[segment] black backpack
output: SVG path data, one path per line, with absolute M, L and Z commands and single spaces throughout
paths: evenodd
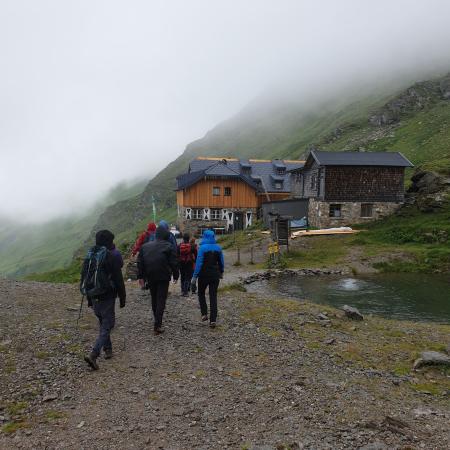
M 105 262 L 108 252 L 107 247 L 99 246 L 93 246 L 88 252 L 84 261 L 81 275 L 80 288 L 80 293 L 88 298 L 97 298 L 103 295 L 111 292 L 114 288 L 110 274 L 106 273 Z

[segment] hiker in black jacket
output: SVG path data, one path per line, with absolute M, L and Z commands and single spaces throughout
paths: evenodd
M 123 264 L 120 253 L 115 248 L 113 242 L 114 236 L 109 230 L 102 230 L 96 233 L 96 245 L 90 251 L 88 255 L 97 252 L 104 252 L 104 259 L 99 270 L 98 277 L 104 274 L 107 285 L 103 294 L 92 297 L 88 295 L 88 305 L 93 308 L 94 312 L 98 319 L 99 323 L 99 334 L 94 345 L 91 353 L 84 358 L 92 369 L 98 370 L 98 366 L 97 359 L 103 349 L 105 353 L 105 359 L 110 359 L 112 356 L 112 345 L 110 334 L 115 324 L 115 300 L 118 295 L 121 309 L 126 305 L 126 293 L 121 268 Z M 89 258 L 86 258 L 82 271 L 82 280 L 86 275 L 89 262 Z
M 156 240 L 145 244 L 141 247 L 138 257 L 138 275 L 139 283 L 142 287 L 146 283 L 151 293 L 152 309 L 154 316 L 154 334 L 157 335 L 163 332 L 162 325 L 162 321 L 165 308 L 169 285 L 171 278 L 176 282 L 179 277 L 179 271 L 177 257 L 175 249 L 169 241 L 169 233 L 164 227 L 159 226 L 156 231 Z

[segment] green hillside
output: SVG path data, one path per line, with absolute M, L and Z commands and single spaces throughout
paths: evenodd
M 74 254 L 86 238 L 97 221 L 99 216 L 108 206 L 141 192 L 146 184 L 142 181 L 131 184 L 122 183 L 114 188 L 89 211 L 80 217 L 75 216 L 57 220 L 42 224 L 29 224 L 25 225 L 3 221 L 0 225 L 0 251 L 2 256 L 0 260 L 0 276 L 19 277 L 31 273 L 47 272 L 70 264 Z
M 26 255 L 9 247 L 9 256 L 0 265 L 0 273 L 28 273 L 33 270 L 45 270 L 67 264 L 76 247 L 79 255 L 91 241 L 96 230 L 109 227 L 116 235 L 116 241 L 123 250 L 127 249 L 152 217 L 152 199 L 156 200 L 157 220 L 163 218 L 172 222 L 176 221 L 175 176 L 185 171 L 190 160 L 198 156 L 235 156 L 240 157 L 301 159 L 313 147 L 329 150 L 371 151 L 376 150 L 400 151 L 417 166 L 450 174 L 450 74 L 444 77 L 407 86 L 368 89 L 361 91 L 341 93 L 337 96 L 312 103 L 303 103 L 301 99 L 277 100 L 261 98 L 253 102 L 232 118 L 219 124 L 202 138 L 189 144 L 183 153 L 152 179 L 141 192 L 135 189 L 134 196 L 125 197 L 105 208 L 98 208 L 94 214 L 78 220 L 55 224 L 57 230 L 66 229 L 61 235 L 70 236 L 63 240 L 54 229 Z M 0 248 L 5 239 L 0 228 Z
M 116 233 L 123 245 L 129 245 L 151 216 L 151 200 L 153 195 L 156 201 L 159 218 L 175 221 L 175 177 L 187 169 L 189 161 L 197 156 L 235 156 L 239 157 L 300 159 L 305 156 L 309 148 L 314 147 L 329 150 L 378 150 L 401 151 L 416 165 L 442 172 L 450 172 L 450 74 L 444 77 L 415 84 L 409 87 L 386 89 L 374 88 L 370 94 L 346 93 L 339 98 L 323 100 L 312 106 L 299 100 L 271 101 L 260 99 L 250 104 L 234 117 L 220 124 L 206 134 L 203 138 L 190 143 L 182 154 L 151 180 L 141 195 L 107 208 L 94 228 L 98 229 L 108 224 Z

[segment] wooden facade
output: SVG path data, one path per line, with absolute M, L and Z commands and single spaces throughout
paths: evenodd
M 404 199 L 404 167 L 362 167 L 340 166 L 328 166 L 325 170 L 325 177 L 324 200 L 331 201 L 376 202 L 402 202 Z
M 263 202 L 281 200 L 289 198 L 290 193 L 270 193 L 266 194 L 257 191 L 246 183 L 238 179 L 216 179 L 204 179 L 189 187 L 183 190 L 177 191 L 177 204 L 182 207 L 186 207 L 197 208 L 207 206 L 211 208 L 260 208 Z M 231 188 L 231 196 L 225 196 L 225 188 Z M 213 195 L 213 188 L 219 188 L 220 195 Z
M 291 175 L 292 197 L 303 198 L 317 198 L 325 201 L 382 202 L 402 202 L 404 197 L 404 167 L 369 167 L 347 166 L 333 166 L 319 167 L 315 162 L 310 167 Z
M 182 191 L 177 191 L 177 203 L 179 206 L 197 208 L 208 206 L 210 208 L 257 208 L 261 205 L 261 200 L 256 191 L 246 183 L 238 179 L 204 179 Z M 219 195 L 213 195 L 213 188 L 219 188 Z M 231 189 L 231 195 L 225 195 L 225 188 Z

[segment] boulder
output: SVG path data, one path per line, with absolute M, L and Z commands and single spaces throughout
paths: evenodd
M 346 316 L 353 320 L 363 320 L 363 316 L 359 311 L 358 309 L 347 305 L 343 305 L 345 306 L 342 308 L 345 313 Z
M 425 351 L 421 353 L 420 358 L 415 361 L 413 366 L 414 370 L 424 366 L 431 365 L 443 365 L 450 366 L 450 356 L 440 352 L 432 351 Z

